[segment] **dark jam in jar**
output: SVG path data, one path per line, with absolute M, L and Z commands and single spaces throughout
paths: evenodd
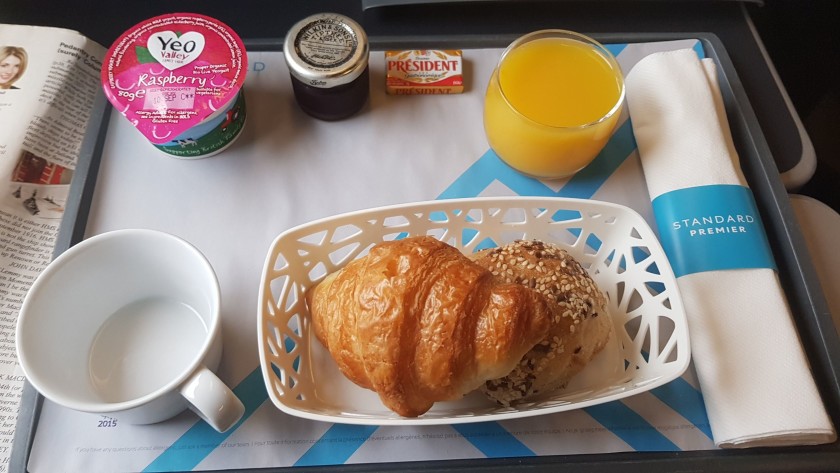
M 339 120 L 355 114 L 367 101 L 369 94 L 369 45 L 365 32 L 358 23 L 340 14 L 324 13 L 308 17 L 293 26 L 285 37 L 284 54 L 289 70 L 296 100 L 301 109 L 313 117 L 324 120 Z

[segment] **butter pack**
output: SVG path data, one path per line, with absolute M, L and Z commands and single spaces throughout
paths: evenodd
M 386 71 L 386 90 L 389 95 L 429 95 L 462 93 L 464 89 L 462 54 L 461 50 L 405 50 L 401 51 L 385 51 Z

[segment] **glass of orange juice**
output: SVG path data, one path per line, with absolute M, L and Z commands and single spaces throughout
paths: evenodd
M 625 90 L 622 72 L 614 57 L 603 45 L 585 35 L 563 30 L 542 30 L 530 33 L 516 40 L 504 50 L 487 87 L 484 111 L 484 127 L 491 148 L 505 162 L 516 170 L 533 177 L 551 179 L 566 177 L 575 173 L 591 162 L 603 148 L 615 129 L 624 102 Z

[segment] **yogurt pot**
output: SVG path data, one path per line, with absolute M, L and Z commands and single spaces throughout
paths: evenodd
M 232 144 L 242 131 L 246 115 L 243 87 L 247 69 L 247 56 L 242 41 L 232 29 L 216 19 L 193 13 L 176 13 L 158 16 L 139 23 L 121 35 L 108 50 L 102 67 L 101 78 L 106 96 L 116 109 L 121 113 L 159 150 L 171 156 L 188 159 L 204 158 L 220 152 Z

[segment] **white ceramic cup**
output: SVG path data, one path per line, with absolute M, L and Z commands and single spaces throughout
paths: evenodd
M 106 415 L 135 424 L 155 423 L 172 417 L 189 407 L 218 431 L 223 432 L 238 422 L 244 411 L 244 405 L 212 371 L 218 367 L 222 350 L 220 323 L 220 288 L 213 268 L 199 250 L 180 238 L 159 231 L 131 229 L 108 232 L 86 239 L 58 256 L 38 277 L 25 297 L 19 316 L 16 335 L 18 360 L 29 382 L 46 398 L 55 403 L 75 410 Z

